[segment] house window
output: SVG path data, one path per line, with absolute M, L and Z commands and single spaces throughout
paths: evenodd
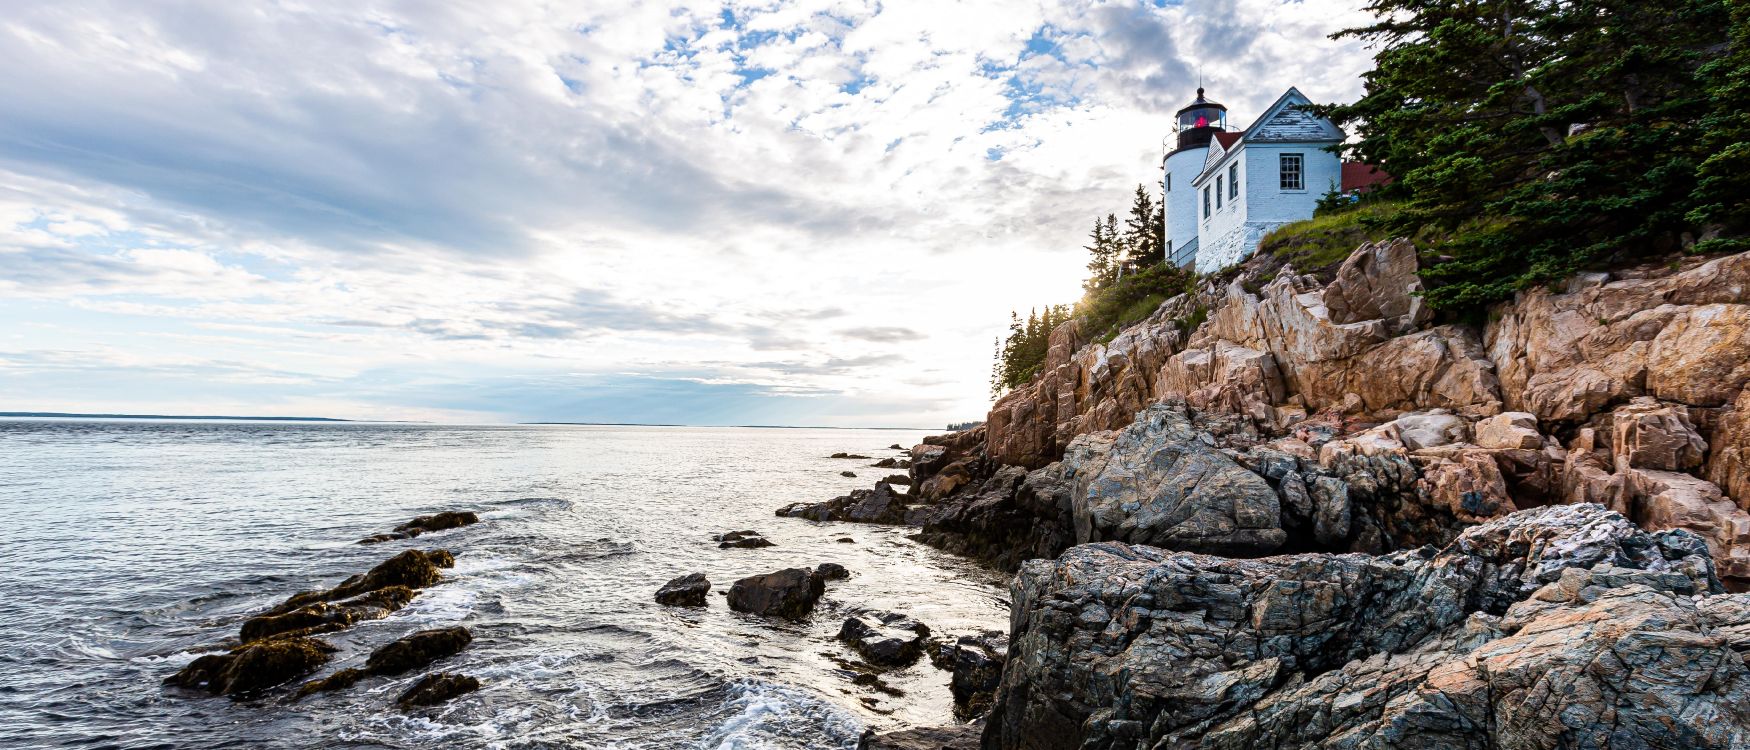
M 1237 199 L 1238 191 L 1238 163 L 1230 165 L 1228 172 L 1229 199 Z
M 1281 190 L 1288 191 L 1295 191 L 1304 190 L 1303 171 L 1303 162 L 1301 154 L 1280 154 L 1280 180 Z
M 1222 207 L 1223 201 L 1223 178 L 1217 175 L 1215 186 L 1215 205 L 1218 210 Z
M 1211 203 L 1210 188 L 1206 186 L 1203 191 L 1203 216 L 1205 219 L 1209 218 L 1211 211 Z
M 1171 185 L 1171 175 L 1167 174 L 1165 178 L 1164 187 L 1166 192 L 1170 192 L 1172 190 Z

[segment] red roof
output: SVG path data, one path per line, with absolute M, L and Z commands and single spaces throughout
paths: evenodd
M 1214 138 L 1219 142 L 1224 149 L 1231 149 L 1236 142 L 1240 140 L 1242 133 L 1236 132 L 1222 131 L 1214 134 Z
M 1391 182 L 1393 177 L 1373 165 L 1357 162 L 1344 162 L 1341 166 L 1341 191 L 1345 193 L 1356 191 L 1366 192 L 1374 188 Z

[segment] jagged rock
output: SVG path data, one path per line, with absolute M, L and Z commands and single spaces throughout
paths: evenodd
M 829 458 L 838 459 L 853 459 L 866 460 L 870 458 L 869 456 L 843 452 L 830 454 Z
M 1702 541 L 1685 532 L 1644 533 L 1620 516 L 1593 505 L 1545 507 L 1513 514 L 1467 530 L 1443 550 L 1428 548 L 1382 556 L 1307 554 L 1239 561 L 1114 543 L 1079 545 L 1055 561 L 1029 561 L 1011 583 L 1013 645 L 983 743 L 985 748 L 1301 746 L 1248 732 L 1311 733 L 1311 744 L 1336 740 L 1404 747 L 1500 747 L 1516 730 L 1552 733 L 1571 740 L 1536 747 L 1578 746 L 1602 725 L 1622 733 L 1610 747 L 1673 747 L 1671 736 L 1723 737 L 1750 725 L 1736 720 L 1722 731 L 1713 717 L 1735 717 L 1748 709 L 1738 693 L 1750 684 L 1742 659 L 1718 659 L 1725 639 L 1691 621 L 1603 609 L 1633 628 L 1586 626 L 1599 618 L 1569 604 L 1533 614 L 1515 606 L 1565 578 L 1567 568 L 1590 569 L 1660 591 L 1663 605 L 1684 607 L 1692 596 L 1720 591 Z M 1479 692 L 1463 683 L 1447 685 L 1441 676 L 1475 669 L 1461 654 L 1492 645 L 1502 661 L 1482 677 L 1495 687 Z M 1427 706 L 1378 726 L 1379 710 L 1351 710 L 1355 701 L 1375 700 L 1389 712 L 1407 708 L 1395 684 L 1428 685 Z M 1640 697 L 1633 707 L 1580 686 L 1630 671 L 1646 675 L 1629 691 Z M 1600 655 L 1627 646 L 1645 657 L 1648 672 L 1625 660 L 1596 665 Z M 1404 683 L 1375 678 L 1390 669 L 1412 670 Z M 1525 692 L 1544 673 L 1557 678 L 1544 689 Z M 1482 702 L 1441 700 L 1442 694 L 1476 695 Z M 1456 655 L 1408 663 L 1444 648 Z M 1517 716 L 1509 726 L 1493 724 L 1487 716 Z M 1303 698 L 1299 691 L 1322 684 L 1332 686 Z M 1655 625 L 1669 635 L 1633 635 Z M 1631 721 L 1598 720 L 1605 710 Z M 1269 723 L 1254 718 L 1263 710 L 1275 711 Z M 1516 637 L 1507 627 L 1527 617 Z M 1529 656 L 1521 666 L 1511 661 L 1515 652 Z M 1458 713 L 1473 721 L 1440 720 Z M 1641 723 L 1664 713 L 1668 721 Z
M 800 619 L 809 613 L 824 592 L 824 580 L 813 571 L 800 568 L 789 568 L 772 573 L 744 578 L 735 582 L 728 593 L 728 604 L 733 610 L 766 616 Z
M 1470 417 L 1490 415 L 1501 408 L 1500 387 L 1478 328 L 1452 325 L 1419 330 L 1429 315 L 1408 291 L 1414 284 L 1414 252 L 1406 242 L 1358 248 L 1339 282 L 1323 288 L 1310 278 L 1283 272 L 1255 294 L 1237 279 L 1225 288 L 1206 287 L 1168 300 L 1149 317 L 1105 344 L 1081 342 L 1073 324 L 1054 329 L 1040 376 L 997 401 L 987 422 L 987 455 L 998 462 L 1036 468 L 1058 458 L 1077 435 L 1124 427 L 1131 415 L 1155 401 L 1181 398 L 1200 408 L 1231 411 L 1278 431 L 1321 410 L 1336 408 L 1388 418 L 1405 411 L 1443 407 Z M 1207 314 L 1207 323 L 1191 331 L 1186 324 Z M 1363 320 L 1355 316 L 1387 311 L 1393 315 Z M 1340 309 L 1333 318 L 1326 299 Z
M 419 631 L 400 638 L 373 651 L 367 659 L 365 669 L 369 673 L 375 675 L 393 675 L 425 666 L 436 660 L 459 653 L 472 641 L 471 635 L 465 627 L 453 627 Z
M 1526 412 L 1506 412 L 1478 421 L 1474 428 L 1476 444 L 1484 448 L 1495 449 L 1520 449 L 1537 450 L 1543 446 L 1543 438 L 1538 429 L 1537 416 Z
M 959 554 L 983 558 L 999 569 L 1012 572 L 1025 559 L 1054 556 L 1073 543 L 1074 527 L 1069 514 L 1071 483 L 1062 464 L 1055 463 L 1030 473 L 1019 467 L 1004 467 L 975 488 L 968 488 L 933 509 L 922 524 L 923 532 L 918 538 L 925 543 Z
M 1426 413 L 1401 416 L 1393 422 L 1399 441 L 1411 452 L 1465 442 L 1470 436 L 1469 422 L 1460 417 L 1447 413 Z
M 940 644 L 931 655 L 932 662 L 937 667 L 951 672 L 950 688 L 956 703 L 956 715 L 967 716 L 982 714 L 988 707 L 991 698 L 1000 683 L 1007 650 L 1007 636 L 999 631 L 987 631 L 976 635 L 961 636 L 952 642 Z
M 310 673 L 328 661 L 335 648 L 322 641 L 305 637 L 286 637 L 243 645 L 223 654 L 209 654 L 199 657 L 165 680 L 165 684 L 194 689 L 201 689 L 216 695 L 246 696 Z
M 461 695 L 479 690 L 480 684 L 476 677 L 439 672 L 425 675 L 397 698 L 397 705 L 403 708 L 434 706 L 447 702 Z
M 1247 415 L 1260 422 L 1272 422 L 1272 407 L 1286 399 L 1286 389 L 1272 353 L 1238 346 L 1226 341 L 1216 341 L 1212 347 L 1187 349 L 1169 358 L 1157 377 L 1155 393 L 1167 398 L 1181 398 L 1192 407 Z
M 1750 380 L 1750 365 L 1742 354 L 1750 344 L 1750 254 L 1738 254 L 1696 263 L 1673 273 L 1660 268 L 1628 269 L 1617 274 L 1581 274 L 1559 293 L 1542 287 L 1527 289 L 1493 311 L 1485 336 L 1491 359 L 1498 364 L 1508 407 L 1533 412 L 1545 421 L 1580 425 L 1610 406 L 1643 394 L 1700 408 L 1729 404 Z
M 655 594 L 655 601 L 660 604 L 672 606 L 688 606 L 697 607 L 706 605 L 707 596 L 711 588 L 711 583 L 703 573 L 692 573 L 671 580 L 662 586 Z
M 918 486 L 917 494 L 920 499 L 929 502 L 939 501 L 975 481 L 975 476 L 978 465 L 974 460 L 959 460 L 946 465 Z
M 901 445 L 896 443 L 890 445 L 888 449 L 895 450 L 907 450 Z
M 901 460 L 893 457 L 888 457 L 880 460 L 870 465 L 873 468 L 906 468 L 901 465 Z
M 382 588 L 336 603 L 318 602 L 281 614 L 271 614 L 254 617 L 245 621 L 241 627 L 240 640 L 246 643 L 287 634 L 310 635 L 343 629 L 359 621 L 381 618 L 406 606 L 417 592 L 406 586 L 396 585 Z
M 859 741 L 858 750 L 979 750 L 983 724 L 962 724 L 945 727 L 921 727 L 878 734 L 868 729 Z
M 1722 411 L 1710 440 L 1712 448 L 1707 464 L 1707 478 L 1717 485 L 1741 507 L 1750 509 L 1750 388 L 1746 388 L 1738 397 L 1732 406 Z
M 848 579 L 851 573 L 841 564 L 828 562 L 817 565 L 814 570 L 815 574 L 823 580 L 841 580 Z
M 1407 240 L 1398 239 L 1383 242 L 1363 244 L 1338 267 L 1334 281 L 1323 290 L 1322 301 L 1330 320 L 1337 324 L 1355 323 L 1378 319 L 1397 319 L 1409 316 L 1422 286 L 1418 273 L 1419 265 L 1414 245 Z
M 930 635 L 930 629 L 922 623 L 901 613 L 878 611 L 859 612 L 845 620 L 837 637 L 846 643 L 869 663 L 881 667 L 895 667 L 910 664 L 921 655 Z
M 848 471 L 841 471 L 839 475 L 843 477 L 854 478 L 857 476 L 854 472 L 846 470 Z
M 1466 449 L 1458 451 L 1450 460 L 1443 460 L 1424 467 L 1423 473 L 1431 499 L 1447 510 L 1458 520 L 1465 523 L 1477 523 L 1518 510 L 1508 490 L 1507 482 L 1500 469 L 1494 452 L 1482 449 Z
M 1500 619 L 1481 614 L 1406 653 L 1374 656 L 1300 682 L 1297 675 L 1242 714 L 1205 727 L 1181 729 L 1161 740 L 1168 747 L 1190 742 L 1206 748 L 1318 747 L 1335 737 L 1364 746 L 1447 748 L 1523 747 L 1528 748 L 1736 748 L 1750 741 L 1750 676 L 1730 651 L 1750 644 L 1721 631 L 1720 621 L 1740 620 L 1749 608 L 1739 597 L 1711 597 L 1721 604 L 1705 608 L 1673 595 L 1660 575 L 1602 565 L 1591 570 L 1572 568 L 1525 600 L 1509 607 Z
M 778 510 L 777 515 L 785 517 L 796 517 L 819 521 L 846 521 L 866 523 L 899 524 L 905 523 L 906 509 L 906 495 L 894 492 L 886 482 L 878 482 L 873 490 L 853 490 L 850 494 L 822 503 L 794 503 Z
M 1649 397 L 1637 397 L 1630 403 L 1617 407 L 1612 414 L 1612 443 L 1615 467 L 1619 471 L 1635 468 L 1669 471 L 1687 471 L 1701 466 L 1708 448 L 1707 442 L 1696 432 L 1690 420 L 1688 410 L 1681 405 L 1663 404 Z
M 395 585 L 417 590 L 436 583 L 442 578 L 440 569 L 454 566 L 454 557 L 446 550 L 406 550 L 376 566 L 366 573 L 352 576 L 333 588 L 323 591 L 299 592 L 263 615 L 269 616 L 286 614 L 316 603 L 346 599 Z
M 1077 543 L 1113 540 L 1178 549 L 1237 555 L 1268 554 L 1287 540 L 1281 525 L 1279 500 L 1270 484 L 1203 440 L 1183 404 L 1159 404 L 1139 414 L 1136 423 L 1115 435 L 1108 447 L 1100 440 L 1081 437 L 1071 444 L 1063 463 L 1075 478 L 1070 502 Z
M 913 483 L 910 476 L 906 474 L 893 474 L 886 477 L 881 481 L 893 486 L 909 486 Z
M 1681 529 L 1690 531 L 1706 540 L 1722 576 L 1737 579 L 1750 578 L 1750 515 L 1724 497 L 1717 486 L 1686 474 L 1654 470 L 1632 469 L 1623 473 L 1633 519 L 1645 529 Z

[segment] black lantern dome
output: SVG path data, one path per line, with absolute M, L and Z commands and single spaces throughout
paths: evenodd
M 1227 108 L 1223 105 L 1205 98 L 1205 89 L 1198 87 L 1196 99 L 1192 103 L 1178 111 L 1175 117 L 1175 131 L 1177 135 L 1177 146 L 1175 150 L 1207 146 L 1215 133 L 1224 131 L 1227 125 L 1226 118 Z

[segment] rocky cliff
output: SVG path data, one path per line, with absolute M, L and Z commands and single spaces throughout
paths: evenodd
M 1165 302 L 1153 316 L 1106 343 L 1078 342 L 1073 323 L 1055 330 L 1043 375 L 997 402 L 986 421 L 984 454 L 991 464 L 1039 469 L 1065 458 L 1077 437 L 1126 428 L 1148 404 L 1180 400 L 1198 413 L 1234 417 L 1261 436 L 1298 439 L 1288 453 L 1311 454 L 1326 474 L 1353 474 L 1357 464 L 1404 461 L 1414 465 L 1413 478 L 1397 502 L 1421 509 L 1401 516 L 1446 515 L 1471 524 L 1530 506 L 1596 501 L 1651 529 L 1686 528 L 1707 539 L 1727 579 L 1750 578 L 1750 327 L 1750 254 L 1584 275 L 1557 289 L 1532 289 L 1491 311 L 1485 324 L 1437 324 L 1420 303 L 1416 251 L 1407 241 L 1363 245 L 1340 266 L 1329 284 L 1260 258 L 1225 278 Z M 1371 552 L 1435 539 L 1423 532 L 1395 533 L 1387 524 L 1382 542 L 1352 547 Z M 1402 472 L 1378 465 L 1362 472 L 1361 485 L 1399 482 Z M 1323 548 L 1344 549 L 1329 538 Z
M 1079 341 L 1072 324 L 1056 329 L 1042 375 L 998 401 L 983 428 L 932 438 L 912 450 L 912 493 L 890 500 L 892 521 L 922 527 L 918 539 L 1013 570 L 1010 652 L 982 736 L 983 748 L 1750 748 L 1750 594 L 1727 594 L 1750 586 L 1750 253 L 1589 275 L 1557 288 L 1527 290 L 1477 323 L 1441 322 L 1420 306 L 1416 251 L 1405 241 L 1362 246 L 1326 278 L 1308 277 L 1263 256 L 1164 305 L 1107 343 Z

